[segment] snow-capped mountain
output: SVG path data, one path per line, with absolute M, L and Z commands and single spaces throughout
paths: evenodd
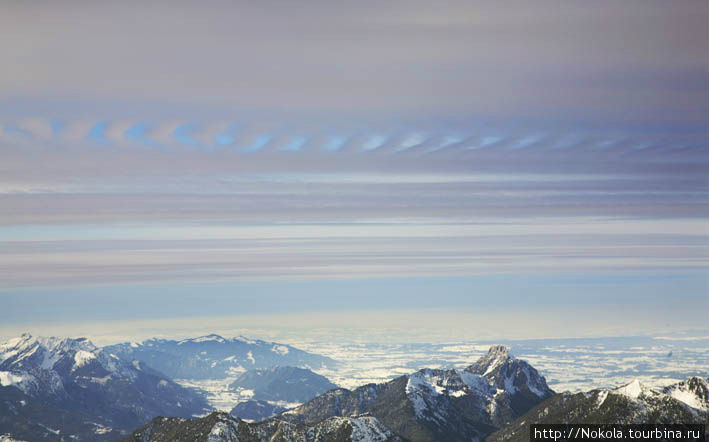
M 230 415 L 248 421 L 259 421 L 279 414 L 287 410 L 286 408 L 261 400 L 249 400 L 247 401 L 241 402 L 234 406 L 230 412 Z
M 513 394 L 521 392 L 530 393 L 537 397 L 547 396 L 554 393 L 547 385 L 546 380 L 534 368 L 525 361 L 516 358 L 511 355 L 508 348 L 500 345 L 491 347 L 486 355 L 481 358 L 475 363 L 464 370 L 467 372 L 482 376 L 491 381 L 494 387 L 501 389 Z
M 662 390 L 664 394 L 668 395 L 677 400 L 684 403 L 693 408 L 700 411 L 709 413 L 709 378 L 705 379 L 697 377 L 692 377 L 687 380 L 667 387 Z
M 495 346 L 479 361 L 463 370 L 447 369 L 424 369 L 410 375 L 405 375 L 383 384 L 371 384 L 352 390 L 339 389 L 330 391 L 278 417 L 291 422 L 311 425 L 333 416 L 354 416 L 364 414 L 372 415 L 393 432 L 411 441 L 425 441 L 436 440 L 459 441 L 481 440 L 535 405 L 553 395 L 542 376 L 528 364 L 511 356 L 505 347 Z
M 493 441 L 520 441 L 527 440 L 529 433 L 529 426 L 536 423 L 595 424 L 645 424 L 702 423 L 709 426 L 708 379 L 694 378 L 660 389 L 655 389 L 642 384 L 637 380 L 613 389 L 603 389 L 580 393 L 564 393 L 558 394 L 543 402 L 503 429 L 489 438 Z
M 473 441 L 482 439 L 519 415 L 526 403 L 530 408 L 553 394 L 537 371 L 527 363 L 512 357 L 504 347 L 495 346 L 476 363 L 463 370 L 426 369 L 379 384 L 369 384 L 353 390 L 339 389 L 331 390 L 296 408 L 269 419 L 251 424 L 216 413 L 204 419 L 185 421 L 158 418 L 125 441 L 200 440 L 228 441 L 241 440 L 266 441 L 274 440 L 341 441 L 379 441 L 400 439 L 413 441 Z
M 171 377 L 177 379 L 221 379 L 241 373 L 246 370 L 256 368 L 267 368 L 275 366 L 291 366 L 318 369 L 322 367 L 334 367 L 337 363 L 330 358 L 306 352 L 288 345 L 240 337 L 230 339 L 212 334 L 202 337 L 180 340 L 151 339 L 140 343 L 124 343 L 105 347 L 106 351 L 126 359 L 142 361 Z
M 163 375 L 138 360 L 125 360 L 108 351 L 100 349 L 84 338 L 77 339 L 45 338 L 24 334 L 0 345 L 0 434 L 7 433 L 21 439 L 38 440 L 62 440 L 72 435 L 91 440 L 106 440 L 113 439 L 158 415 L 167 415 L 189 417 L 209 411 L 209 405 L 197 394 L 180 386 Z
M 326 378 L 307 369 L 292 367 L 271 367 L 273 368 L 249 370 L 242 374 L 229 386 L 233 389 L 245 389 L 253 391 L 253 400 L 282 401 L 292 403 L 302 403 L 315 397 L 320 394 L 338 387 Z
M 465 369 L 466 373 L 486 379 L 495 390 L 494 396 L 495 402 L 504 404 L 502 408 L 495 406 L 495 413 L 504 412 L 508 408 L 516 415 L 522 414 L 538 403 L 542 399 L 552 396 L 554 392 L 549 388 L 544 377 L 526 361 L 518 359 L 512 356 L 506 347 L 498 345 L 490 348 L 487 354 L 475 363 Z M 507 420 L 507 416 L 503 416 L 503 420 Z
M 187 420 L 171 418 L 157 418 L 121 441 L 125 442 L 235 442 L 243 441 L 316 442 L 392 442 L 401 440 L 385 427 L 375 418 L 371 416 L 345 417 L 331 417 L 311 426 L 297 425 L 277 420 L 272 420 L 256 423 L 248 423 L 223 413 L 213 413 L 204 418 Z

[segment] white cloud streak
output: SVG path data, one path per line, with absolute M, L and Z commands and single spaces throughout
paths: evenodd
M 213 2 L 208 6 L 185 2 L 70 2 L 16 2 L 4 6 L 0 19 L 0 49 L 6 62 L 0 75 L 0 288 L 149 281 L 480 274 L 513 272 L 656 271 L 705 270 L 709 184 L 709 63 L 708 2 L 623 1 L 513 2 L 444 1 L 433 7 L 422 2 L 291 3 Z

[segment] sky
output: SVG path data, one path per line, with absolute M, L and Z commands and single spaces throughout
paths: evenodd
M 223 2 L 5 2 L 0 8 L 0 271 L 0 336 L 25 331 L 108 334 L 138 321 L 184 330 L 185 320 L 208 332 L 210 321 L 258 324 L 345 324 L 367 329 L 385 323 L 422 324 L 456 331 L 455 337 L 573 336 L 645 333 L 705 327 L 709 306 L 709 26 L 709 3 L 702 1 L 656 1 L 424 2 Z

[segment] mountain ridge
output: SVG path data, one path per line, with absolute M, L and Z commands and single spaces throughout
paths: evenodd
M 333 359 L 304 351 L 290 345 L 242 337 L 225 338 L 217 334 L 209 334 L 203 336 L 178 340 L 153 338 L 140 342 L 126 342 L 103 347 L 120 357 L 139 360 L 144 362 L 174 379 L 221 379 L 239 374 L 249 369 L 268 368 L 274 366 L 294 366 L 304 368 L 318 369 L 324 367 L 335 367 L 338 363 Z
M 637 379 L 617 387 L 605 389 L 597 389 L 586 392 L 576 393 L 566 392 L 557 394 L 544 401 L 497 432 L 490 436 L 489 441 L 525 441 L 528 437 L 530 424 L 661 424 L 686 423 L 705 424 L 709 431 L 709 378 L 691 377 L 687 380 L 662 388 L 652 388 L 643 384 Z
M 568 423 L 691 423 L 703 423 L 709 427 L 709 413 L 702 411 L 707 405 L 706 389 L 709 379 L 694 377 L 658 390 L 643 385 L 636 380 L 614 388 L 578 393 L 558 393 L 542 401 L 528 412 L 494 432 L 487 435 L 464 433 L 458 435 L 424 432 L 413 434 L 414 438 L 408 438 L 394 431 L 378 417 L 368 413 L 353 413 L 349 416 L 332 416 L 313 422 L 294 422 L 283 419 L 292 414 L 288 412 L 276 417 L 250 424 L 235 418 L 219 417 L 217 412 L 207 418 L 197 419 L 193 426 L 204 425 L 195 439 L 183 433 L 184 440 L 218 442 L 313 441 L 359 442 L 368 441 L 434 441 L 447 442 L 457 440 L 470 442 L 484 440 L 492 442 L 503 441 L 527 441 L 529 436 L 529 425 L 535 423 Z M 189 426 L 174 420 L 170 424 L 165 418 L 158 418 L 126 438 L 122 442 L 160 442 L 170 440 L 163 435 L 185 430 Z M 605 406 L 606 410 L 599 413 L 574 414 L 572 419 L 563 420 L 550 409 L 555 403 L 563 411 L 565 405 L 580 406 L 592 411 Z M 365 438 L 351 430 L 358 425 L 364 425 L 371 430 Z M 685 396 L 683 402 L 670 396 L 676 391 L 689 392 L 692 396 Z M 388 383 L 363 386 L 377 390 Z M 643 408 L 643 404 L 652 408 L 649 413 L 639 413 Z M 433 374 L 432 369 L 423 369 L 416 372 Z M 341 395 L 348 390 L 338 389 L 340 393 L 328 392 Z M 394 380 L 401 384 L 404 376 Z M 161 425 L 167 426 L 164 430 L 157 429 Z M 690 407 L 691 402 L 699 407 Z M 220 420 L 219 426 L 213 423 Z M 362 404 L 367 404 L 366 397 Z M 206 424 L 212 421 L 212 426 Z
M 325 377 L 303 368 L 284 366 L 278 366 L 269 368 L 249 370 L 239 376 L 235 381 L 230 384 L 231 389 L 243 388 L 253 391 L 252 399 L 276 402 L 281 401 L 293 403 L 303 403 L 327 391 L 338 387 Z
M 311 426 L 295 424 L 283 421 L 269 420 L 254 424 L 251 424 L 222 412 L 215 412 L 203 418 L 188 420 L 158 417 L 118 442 L 255 442 L 259 441 L 280 442 L 406 442 L 382 425 L 377 419 L 370 416 L 344 417 L 331 417 Z
M 0 432 L 31 440 L 61 440 L 65 433 L 89 437 L 93 440 L 109 440 L 158 415 L 165 414 L 187 417 L 206 412 L 211 409 L 204 399 L 195 393 L 180 386 L 164 375 L 137 360 L 125 360 L 96 346 L 84 338 L 34 337 L 28 333 L 0 344 Z
M 381 384 L 369 384 L 353 390 L 337 389 L 326 393 L 281 415 L 281 419 L 308 424 L 331 415 L 340 416 L 368 413 L 376 417 L 396 434 L 413 441 L 434 439 L 445 440 L 467 440 L 466 435 L 475 435 L 481 438 L 490 433 L 553 394 L 543 377 L 527 363 L 512 356 L 505 346 L 492 346 L 487 353 L 476 362 L 461 370 L 425 368 L 411 374 L 402 376 Z
M 449 442 L 481 440 L 518 416 L 513 405 L 516 397 L 531 394 L 540 402 L 553 394 L 543 377 L 530 365 L 513 357 L 504 348 L 494 347 L 477 362 L 464 369 L 425 369 L 378 384 L 368 384 L 352 390 L 337 388 L 320 395 L 300 406 L 263 421 L 250 424 L 238 421 L 238 440 L 260 441 L 277 440 L 288 441 L 293 429 L 308 429 L 310 435 L 326 422 L 335 422 L 353 428 L 361 424 L 368 428 L 378 428 L 387 430 L 386 437 L 372 440 L 445 441 Z M 125 441 L 161 441 L 160 436 L 145 436 L 150 424 Z M 357 441 L 338 429 L 335 435 L 329 433 L 330 440 Z M 165 432 L 169 433 L 181 423 L 173 422 Z M 228 437 L 213 440 L 233 442 L 237 439 Z M 163 425 L 165 421 L 155 422 Z

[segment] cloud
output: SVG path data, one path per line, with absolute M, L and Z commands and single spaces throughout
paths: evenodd
M 359 2 L 347 5 L 318 1 L 296 7 L 281 1 L 261 3 L 216 1 L 198 5 L 187 2 L 107 3 L 63 2 L 61 8 L 51 2 L 16 3 L 7 6 L 0 20 L 0 47 L 7 61 L 0 76 L 0 98 L 15 99 L 76 97 L 84 102 L 80 113 L 110 105 L 144 107 L 146 102 L 161 103 L 164 109 L 214 105 L 246 111 L 277 111 L 379 115 L 405 115 L 424 118 L 466 115 L 485 118 L 575 122 L 653 124 L 703 124 L 709 117 L 707 78 L 709 41 L 705 24 L 709 16 L 709 6 L 703 1 L 682 1 L 668 9 L 663 1 L 627 0 L 621 5 L 611 1 L 595 2 L 592 8 L 580 1 L 511 2 L 501 6 L 480 1 L 443 1 L 433 8 L 427 2 Z
M 525 274 L 543 275 L 606 274 L 674 275 L 685 272 L 706 276 L 709 199 L 709 119 L 708 2 L 643 0 L 584 2 L 576 0 L 496 3 L 472 1 L 408 2 L 225 2 L 69 2 L 16 2 L 6 5 L 0 18 L 0 49 L 6 61 L 0 76 L 0 289 L 7 293 L 32 286 L 51 291 L 60 286 L 126 286 L 140 282 L 161 284 L 230 280 L 315 281 L 376 278 L 446 278 Z M 682 299 L 705 294 L 706 287 L 697 282 Z M 512 286 L 507 297 L 524 290 Z
M 0 199 L 5 210 L 0 215 L 1 266 L 5 287 L 102 284 L 229 279 L 302 279 L 427 276 L 431 277 L 523 273 L 678 271 L 705 272 L 709 250 L 705 218 L 709 215 L 708 181 L 709 155 L 701 133 L 566 132 L 485 130 L 465 136 L 449 126 L 421 130 L 350 127 L 351 137 L 333 135 L 329 126 L 259 123 L 159 121 L 140 123 L 157 129 L 136 132 L 160 143 L 158 148 L 132 141 L 135 123 L 125 118 L 109 122 L 92 138 L 98 123 L 85 120 L 68 123 L 70 139 L 64 131 L 48 139 L 30 136 L 0 146 L 5 159 Z M 215 149 L 216 135 L 233 127 L 233 141 Z M 96 137 L 106 140 L 121 149 L 108 148 Z

